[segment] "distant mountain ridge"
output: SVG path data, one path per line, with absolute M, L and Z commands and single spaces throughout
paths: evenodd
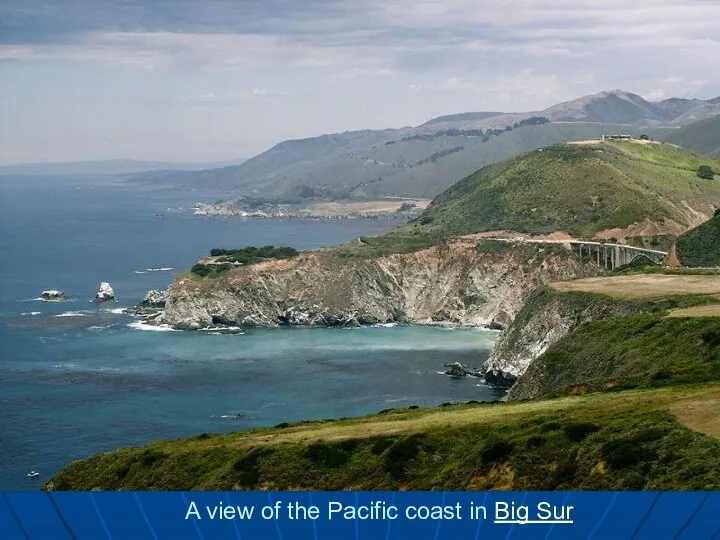
M 674 98 L 652 103 L 635 94 L 614 89 L 554 105 L 544 110 L 521 113 L 470 112 L 438 116 L 419 126 L 396 129 L 351 131 L 283 142 L 239 165 L 181 175 L 163 174 L 163 181 L 213 190 L 222 190 L 250 197 L 274 199 L 321 198 L 361 199 L 388 196 L 433 197 L 457 181 L 483 166 L 539 148 L 562 142 L 600 137 L 605 134 L 647 135 L 661 139 L 669 135 L 681 122 L 688 123 L 720 113 L 720 100 L 697 100 Z M 512 127 L 531 117 L 548 118 L 549 124 Z M 500 131 L 500 135 L 488 137 L 474 135 L 480 130 Z M 136 181 L 158 181 L 157 177 L 139 175 Z
M 688 148 L 694 151 L 713 156 L 720 156 L 720 115 L 696 122 L 680 128 L 669 134 L 665 139 L 667 142 Z

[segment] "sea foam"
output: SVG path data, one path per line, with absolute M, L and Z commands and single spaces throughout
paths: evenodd
M 143 321 L 135 321 L 126 325 L 126 326 L 134 329 L 146 331 L 171 332 L 176 332 L 181 331 L 171 327 L 168 325 L 150 325 Z

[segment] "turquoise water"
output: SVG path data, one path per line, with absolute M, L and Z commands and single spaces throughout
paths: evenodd
M 65 463 L 102 450 L 207 432 L 225 432 L 295 420 L 351 416 L 394 407 L 434 406 L 447 401 L 496 400 L 501 393 L 472 379 L 453 379 L 439 374 L 445 361 L 458 361 L 477 366 L 486 358 L 497 333 L 484 330 L 407 327 L 373 327 L 354 329 L 251 329 L 237 336 L 139 329 L 138 320 L 118 312 L 138 302 L 149 288 L 164 288 L 175 275 L 213 247 L 236 247 L 251 244 L 284 244 L 304 249 L 343 242 L 362 234 L 375 234 L 394 224 L 386 221 L 316 222 L 193 218 L 187 210 L 191 203 L 208 198 L 202 194 L 125 186 L 99 179 L 0 178 L 0 489 L 35 489 Z M 98 305 L 90 303 L 100 281 L 109 281 L 115 289 L 118 303 Z M 67 303 L 48 303 L 37 300 L 40 290 L 59 287 L 72 297 Z M 30 481 L 25 474 L 34 469 L 41 477 Z

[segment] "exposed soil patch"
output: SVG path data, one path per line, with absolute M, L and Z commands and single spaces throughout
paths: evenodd
M 715 396 L 702 399 L 685 401 L 669 407 L 670 412 L 674 414 L 682 424 L 691 429 L 720 439 L 720 415 L 716 414 L 720 407 L 720 397 Z
M 720 304 L 712 304 L 710 305 L 698 306 L 671 311 L 668 316 L 677 318 L 688 317 L 720 317 Z
M 600 293 L 618 298 L 647 298 L 688 294 L 720 294 L 720 276 L 708 275 L 655 275 L 644 274 L 635 275 L 589 278 L 572 281 L 555 283 L 550 286 L 559 291 L 576 291 Z

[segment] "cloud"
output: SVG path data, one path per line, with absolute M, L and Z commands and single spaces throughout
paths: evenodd
M 193 150 L 235 147 L 256 148 L 290 137 L 308 136 L 326 131 L 418 124 L 437 114 L 473 110 L 538 110 L 558 102 L 612 88 L 622 88 L 656 100 L 671 96 L 712 98 L 720 94 L 720 71 L 714 68 L 720 55 L 719 0 L 483 0 L 357 0 L 3 0 L 0 4 L 0 104 L 6 104 L 0 116 L 0 132 L 15 133 L 13 140 L 0 139 L 8 156 L 42 153 L 35 142 L 48 139 L 46 147 L 60 153 L 69 121 L 77 128 L 76 142 L 87 132 L 86 144 L 74 146 L 89 149 L 108 123 L 167 126 L 175 122 L 175 130 L 158 135 L 146 150 L 176 148 L 183 159 L 186 133 L 211 133 L 219 139 L 192 143 Z M 283 122 L 275 121 L 281 109 Z M 115 141 L 107 147 L 122 148 Z

